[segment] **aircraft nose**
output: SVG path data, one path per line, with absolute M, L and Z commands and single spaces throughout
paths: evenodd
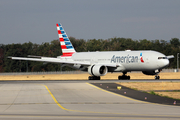
M 169 61 L 170 60 L 166 59 L 163 61 L 164 65 L 164 66 L 168 66 L 169 65 Z

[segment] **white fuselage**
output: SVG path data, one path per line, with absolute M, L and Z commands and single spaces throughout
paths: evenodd
M 82 52 L 74 53 L 72 56 L 72 60 L 84 63 L 91 63 L 91 65 L 96 64 L 98 64 L 107 65 L 105 64 L 112 65 L 110 64 L 118 66 L 114 69 L 115 68 L 109 68 L 108 72 L 113 72 L 132 71 L 149 71 L 153 70 L 162 69 L 168 65 L 169 63 L 169 61 L 164 54 L 154 51 L 112 51 L 106 52 L 106 51 L 104 52 Z

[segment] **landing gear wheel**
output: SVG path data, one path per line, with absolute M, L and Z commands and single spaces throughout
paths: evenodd
M 125 75 L 127 74 L 127 72 L 123 72 L 123 75 L 122 76 L 118 76 L 118 79 L 121 80 L 130 80 L 130 76 Z
M 100 76 L 89 76 L 89 78 L 87 79 L 92 80 L 100 80 Z
M 160 76 L 155 76 L 155 79 L 158 80 L 160 79 Z
M 130 76 L 122 75 L 124 76 L 118 76 L 118 79 L 121 80 L 130 80 Z

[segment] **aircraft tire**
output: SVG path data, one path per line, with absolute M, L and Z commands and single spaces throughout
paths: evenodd
M 100 80 L 100 76 L 89 76 L 88 80 Z
M 90 76 L 89 75 L 88 80 L 91 80 L 92 78 L 92 76 Z
M 130 80 L 130 76 L 118 76 L 118 80 Z
M 94 80 L 100 80 L 100 76 L 95 76 L 96 79 Z
M 118 76 L 118 80 L 121 80 L 122 78 L 122 76 Z
M 155 79 L 158 80 L 160 79 L 160 76 L 155 76 Z

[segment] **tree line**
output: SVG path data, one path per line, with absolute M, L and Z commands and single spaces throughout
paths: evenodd
M 14 60 L 8 59 L 8 56 L 25 57 L 29 56 L 27 55 L 32 55 L 48 57 L 56 57 L 62 55 L 62 53 L 60 45 L 59 40 L 54 40 L 49 43 L 36 44 L 31 42 L 20 44 L 21 43 L 15 44 L 11 44 L 3 45 L 5 44 L 0 44 L 0 72 L 23 72 L 30 71 L 28 72 L 47 71 L 60 71 L 61 69 L 61 64 L 46 63 L 40 62 L 26 61 Z M 175 57 L 174 59 L 170 59 L 170 63 L 169 68 L 176 68 L 177 62 L 177 53 L 180 53 L 180 40 L 177 38 L 173 38 L 169 41 L 161 40 L 145 40 L 147 39 L 139 40 L 133 40 L 130 38 L 112 38 L 104 40 L 102 39 L 93 39 L 87 40 L 81 39 L 77 39 L 73 37 L 69 38 L 77 52 L 98 51 L 114 51 L 135 50 L 154 50 L 162 53 L 166 55 L 174 55 Z M 63 70 L 72 70 L 72 68 L 67 67 L 63 67 Z

